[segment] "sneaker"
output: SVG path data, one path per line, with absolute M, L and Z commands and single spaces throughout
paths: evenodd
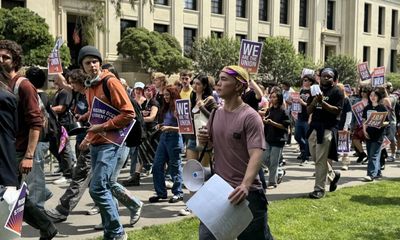
M 325 195 L 325 191 L 321 190 L 317 190 L 319 191 L 314 191 L 310 193 L 309 192 L 309 197 L 313 199 L 320 199 L 324 197 Z
M 50 220 L 54 223 L 58 223 L 66 221 L 67 217 L 67 216 L 60 213 L 57 209 L 54 208 L 52 209 L 45 210 L 45 213 Z
M 390 156 L 387 158 L 387 162 L 394 162 L 395 161 L 395 157 L 394 156 Z
M 346 165 L 345 165 L 341 167 L 341 170 L 346 171 L 348 170 L 348 166 Z
M 362 179 L 366 182 L 372 182 L 374 180 L 371 176 L 367 176 Z
M 362 160 L 361 163 L 363 165 L 367 163 L 368 162 L 368 158 L 366 158 Z
M 100 210 L 99 209 L 96 205 L 94 206 L 90 209 L 86 211 L 86 215 L 95 215 L 99 213 L 100 213 Z
M 334 192 L 337 188 L 337 184 L 341 176 L 341 173 L 338 171 L 334 171 L 335 175 L 334 179 L 331 181 L 329 190 L 330 192 Z
M 132 226 L 137 223 L 141 216 L 142 209 L 144 205 L 143 201 L 142 203 L 141 201 L 140 206 L 134 214 L 131 214 L 130 221 L 130 225 Z
M 302 160 L 299 165 L 300 166 L 304 166 L 309 162 L 305 159 L 302 159 Z
M 58 231 L 56 228 L 51 234 L 45 237 L 43 236 L 40 237 L 39 240 L 50 240 L 52 239 L 57 235 Z
M 128 240 L 128 236 L 126 232 L 124 234 L 113 238 L 113 240 Z
M 140 186 L 140 173 L 135 173 L 135 175 L 130 177 L 126 180 L 123 181 L 122 184 L 124 187 L 135 186 Z
M 267 189 L 273 189 L 277 188 L 277 184 L 268 184 Z
M 278 171 L 277 184 L 280 184 L 282 182 L 283 178 L 286 174 L 286 171 L 283 169 L 278 169 Z
M 104 228 L 103 224 L 101 223 L 100 223 L 94 226 L 95 231 L 96 230 L 103 230 Z
M 157 196 L 153 196 L 149 198 L 149 202 L 151 203 L 155 203 L 160 201 L 162 199 L 167 199 L 167 197 L 162 197 L 155 195 Z
M 169 199 L 169 203 L 175 203 L 181 201 L 183 201 L 183 196 L 181 195 L 175 195 Z
M 385 170 L 385 165 L 382 165 L 380 168 L 381 171 Z
M 166 180 L 165 183 L 166 188 L 168 189 L 172 189 L 173 185 L 173 182 L 170 180 Z
M 63 176 L 58 179 L 53 181 L 53 184 L 58 185 L 66 184 L 67 183 L 71 182 L 71 179 L 69 178 L 67 178 Z
M 180 216 L 187 216 L 192 214 L 192 211 L 186 207 L 186 208 L 180 210 L 179 213 Z
M 358 163 L 362 163 L 364 160 L 364 158 L 367 158 L 367 154 L 364 152 L 361 153 L 360 154 L 359 152 L 358 157 L 356 161 Z

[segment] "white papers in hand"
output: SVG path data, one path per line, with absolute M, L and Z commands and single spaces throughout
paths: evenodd
M 224 180 L 215 173 L 204 185 L 187 203 L 188 208 L 192 210 L 195 215 L 199 218 L 218 240 L 229 240 L 236 239 L 239 234 L 247 227 L 252 220 L 253 216 L 248 206 L 248 201 L 246 200 L 238 205 L 232 205 L 228 199 L 229 194 L 233 191 L 233 188 Z
M 319 86 L 320 85 L 314 84 L 316 85 L 312 85 L 310 91 L 311 89 L 311 95 L 314 96 L 322 94 L 322 92 Z

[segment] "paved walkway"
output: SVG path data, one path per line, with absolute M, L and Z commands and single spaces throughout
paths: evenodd
M 302 196 L 304 196 L 313 189 L 314 179 L 312 176 L 314 171 L 314 165 L 299 166 L 299 160 L 295 160 L 298 154 L 296 151 L 297 144 L 290 145 L 284 148 L 284 157 L 287 163 L 285 167 L 287 174 L 282 183 L 275 189 L 267 191 L 268 200 L 272 201 Z M 145 204 L 141 218 L 137 224 L 133 227 L 124 228 L 129 231 L 151 225 L 168 223 L 181 220 L 183 217 L 178 216 L 177 212 L 185 206 L 183 202 L 172 204 L 165 202 L 154 204 L 149 204 L 148 199 L 153 193 L 152 177 L 144 177 L 141 187 L 129 187 L 128 189 L 138 196 Z M 102 232 L 94 230 L 93 226 L 101 222 L 100 215 L 90 216 L 85 215 L 85 211 L 91 207 L 93 203 L 87 191 L 86 191 L 81 201 L 66 221 L 62 223 L 56 224 L 60 233 L 55 239 L 73 240 L 86 239 L 102 236 Z M 339 182 L 339 188 L 356 185 L 365 184 L 362 179 L 366 174 L 366 165 L 359 165 L 355 163 L 355 158 L 351 158 L 352 162 L 349 171 L 342 172 L 342 176 Z M 57 186 L 51 183 L 57 177 L 48 177 L 47 182 L 49 188 L 54 194 L 53 198 L 46 203 L 46 208 L 51 208 L 56 206 L 60 197 L 67 187 L 66 185 Z M 386 169 L 383 173 L 385 179 L 392 178 L 400 178 L 400 168 L 399 161 L 387 164 Z M 34 229 L 24 224 L 22 236 L 22 239 L 38 239 L 39 233 Z M 129 224 L 129 211 L 124 207 L 120 207 L 121 222 L 124 224 Z M 130 169 L 126 168 L 121 173 L 120 179 L 124 179 L 128 177 Z M 340 163 L 335 163 L 335 169 L 340 169 Z M 185 202 L 188 198 L 188 192 L 185 188 Z

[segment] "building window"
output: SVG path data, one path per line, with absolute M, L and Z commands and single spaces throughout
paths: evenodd
M 364 8 L 364 32 L 370 32 L 370 27 L 371 23 L 370 19 L 371 15 L 371 4 L 369 4 L 365 3 Z
M 366 46 L 364 46 L 363 49 L 363 62 L 369 62 L 370 58 L 370 47 Z
M 377 57 L 377 67 L 384 66 L 384 49 L 382 48 L 378 48 Z
M 300 0 L 299 17 L 299 26 L 303 27 L 307 27 L 307 16 L 308 0 Z
M 211 12 L 217 14 L 223 14 L 223 0 L 211 0 Z
M 259 20 L 266 21 L 268 21 L 268 0 L 259 0 Z
M 280 23 L 283 24 L 288 24 L 288 19 L 289 7 L 288 9 L 289 5 L 289 0 L 280 0 Z
M 159 24 L 154 24 L 154 31 L 161 33 L 168 33 L 169 31 L 169 25 Z
M 121 19 L 120 22 L 120 35 L 122 39 L 123 34 L 127 28 L 135 28 L 137 25 L 137 21 L 125 19 Z
M 397 50 L 391 50 L 391 56 L 390 71 L 393 72 L 397 72 Z
M 167 5 L 169 5 L 168 0 L 154 0 L 154 4 L 163 5 L 169 6 Z
M 13 9 L 15 7 L 25 7 L 26 5 L 26 1 L 24 0 L 1 0 L 1 8 L 9 9 Z
M 211 31 L 211 36 L 215 38 L 222 38 L 223 36 L 223 32 L 215 31 Z
M 336 55 L 336 46 L 332 45 L 326 45 L 325 48 L 325 61 L 327 61 L 329 57 Z
M 385 8 L 383 7 L 379 7 L 378 25 L 378 34 L 380 35 L 384 35 L 385 33 Z
M 243 34 L 236 34 L 236 39 L 238 39 L 240 41 L 247 38 L 247 36 Z
M 246 18 L 246 0 L 236 0 L 236 15 L 237 17 Z
M 185 0 L 185 9 L 193 10 L 197 10 L 197 0 Z
M 258 37 L 258 42 L 264 43 L 266 39 L 266 37 Z
M 398 37 L 398 11 L 396 10 L 392 10 L 392 17 L 391 32 L 391 36 L 394 37 Z
M 307 42 L 303 42 L 299 41 L 298 46 L 298 50 L 299 54 L 306 55 L 307 53 Z
M 334 30 L 335 28 L 335 1 L 332 1 L 328 0 L 327 11 L 327 29 Z
M 184 54 L 187 56 L 189 56 L 191 53 L 193 46 L 194 40 L 195 42 L 196 33 L 196 29 L 188 28 L 184 28 Z

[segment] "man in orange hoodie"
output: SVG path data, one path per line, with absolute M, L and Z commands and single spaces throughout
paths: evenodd
M 92 162 L 92 170 L 93 176 L 89 188 L 89 192 L 95 203 L 100 209 L 100 213 L 102 217 L 102 223 L 104 227 L 104 239 L 123 240 L 128 238 L 119 220 L 119 216 L 117 207 L 113 199 L 110 187 L 110 178 L 117 164 L 119 146 L 114 144 L 102 136 L 106 131 L 122 129 L 128 125 L 135 117 L 134 109 L 128 96 L 120 81 L 111 73 L 107 70 L 101 70 L 102 57 L 98 50 L 92 46 L 85 46 L 80 51 L 78 57 L 78 61 L 81 67 L 87 74 L 91 75 L 91 78 L 85 82 L 86 89 L 86 97 L 89 105 L 89 109 L 88 113 L 82 116 L 78 121 L 88 119 L 91 112 L 94 97 L 95 97 L 119 110 L 121 112 L 113 118 L 101 124 L 93 124 L 88 130 L 88 134 L 79 146 L 80 150 L 86 150 L 90 147 Z M 106 82 L 110 91 L 111 99 L 110 101 L 103 91 L 102 82 L 106 77 L 111 75 Z

